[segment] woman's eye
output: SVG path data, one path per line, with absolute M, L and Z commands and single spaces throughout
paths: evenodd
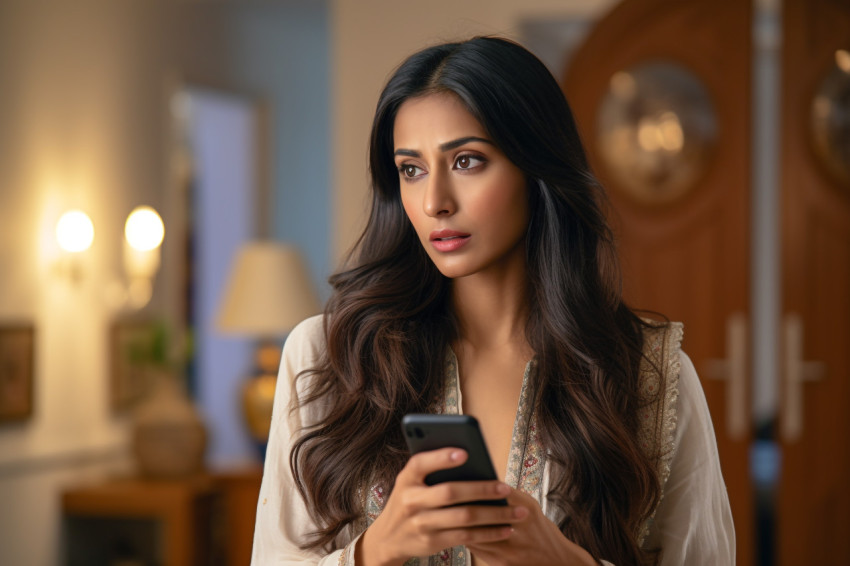
M 478 166 L 484 162 L 482 158 L 471 155 L 462 155 L 456 158 L 455 164 L 455 168 L 462 170 L 472 169 Z
M 400 174 L 406 178 L 412 179 L 417 177 L 422 174 L 421 168 L 411 164 L 404 164 L 399 167 Z

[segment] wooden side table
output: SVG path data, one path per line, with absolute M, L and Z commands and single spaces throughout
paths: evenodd
M 257 504 L 263 470 L 258 466 L 253 468 L 216 472 L 183 479 L 165 480 L 153 480 L 138 478 L 111 479 L 94 485 L 81 486 L 65 491 L 62 496 L 62 509 L 66 519 L 84 518 L 113 520 L 118 519 L 142 520 L 155 523 L 156 543 L 146 542 L 145 554 L 153 558 L 139 559 L 139 563 L 146 564 L 152 561 L 158 566 L 249 566 Z M 105 544 L 101 533 L 93 533 L 84 542 L 74 541 L 74 546 Z M 72 566 L 77 563 L 70 557 L 67 562 Z
M 162 543 L 157 553 L 157 562 L 163 566 L 191 566 L 208 563 L 209 558 L 206 554 L 210 544 L 209 529 L 212 499 L 216 495 L 214 478 L 207 476 L 173 480 L 116 479 L 95 485 L 76 488 L 63 492 L 62 506 L 65 517 L 99 517 L 133 519 L 152 519 L 158 523 Z

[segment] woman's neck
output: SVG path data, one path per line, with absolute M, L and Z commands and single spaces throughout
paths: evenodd
M 497 275 L 481 273 L 452 280 L 452 305 L 458 325 L 460 347 L 469 347 L 479 350 L 498 348 L 510 345 L 526 348 L 525 328 L 528 316 L 527 275 L 524 269 L 506 271 Z

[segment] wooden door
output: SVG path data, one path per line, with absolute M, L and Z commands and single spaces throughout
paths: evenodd
M 777 509 L 777 555 L 780 566 L 815 564 L 850 564 L 850 188 L 848 134 L 848 101 L 850 73 L 850 4 L 845 0 L 783 0 L 783 36 L 781 82 L 782 113 L 781 142 L 784 341 L 781 354 L 786 358 L 782 374 L 780 432 L 783 460 Z M 843 139 L 837 140 L 843 148 L 845 174 L 831 168 L 816 150 L 811 123 L 816 112 L 829 111 L 829 96 L 821 89 L 830 75 L 844 81 L 843 99 L 831 111 L 844 114 Z
M 612 220 L 619 242 L 626 298 L 633 307 L 653 310 L 685 323 L 685 350 L 693 360 L 702 381 L 714 423 L 724 477 L 727 485 L 736 529 L 738 564 L 744 566 L 754 563 L 754 530 L 753 499 L 748 460 L 751 431 L 748 396 L 750 376 L 749 363 L 738 356 L 735 388 L 710 376 L 719 374 L 717 360 L 728 358 L 728 350 L 746 353 L 746 318 L 749 307 L 749 278 L 751 42 L 751 6 L 738 0 L 625 0 L 599 22 L 573 58 L 565 74 L 564 89 L 573 108 L 595 172 L 606 187 L 613 205 Z M 716 138 L 700 171 L 683 190 L 670 198 L 642 199 L 624 184 L 628 179 L 616 173 L 607 160 L 596 116 L 619 71 L 627 71 L 653 61 L 665 61 L 689 71 L 704 85 L 714 111 Z

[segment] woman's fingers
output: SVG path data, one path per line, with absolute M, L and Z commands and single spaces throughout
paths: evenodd
M 510 487 L 503 483 L 494 480 L 492 481 L 469 481 L 447 482 L 432 486 L 417 494 L 422 497 L 426 497 L 435 507 L 443 507 L 484 500 L 494 500 L 505 499 L 511 492 Z
M 513 500 L 513 490 L 507 485 L 496 480 L 447 482 L 429 486 L 424 479 L 433 472 L 462 465 L 468 459 L 465 451 L 454 447 L 415 454 L 396 477 L 395 485 L 383 511 L 367 530 L 360 547 L 363 555 L 384 557 L 387 562 L 402 561 L 404 557 L 433 554 L 441 549 L 468 543 L 485 544 L 508 540 L 512 534 L 512 527 L 531 515 L 527 504 L 514 501 L 511 505 L 484 505 L 477 503 L 486 500 Z
M 469 543 L 483 544 L 506 540 L 512 535 L 512 525 L 528 518 L 529 511 L 526 505 L 484 505 L 476 503 L 487 500 L 505 500 L 514 492 L 510 487 L 500 481 L 454 481 L 428 486 L 424 480 L 430 473 L 463 465 L 467 458 L 466 452 L 457 448 L 446 448 L 415 454 L 397 476 L 395 486 L 384 510 L 367 531 L 370 535 L 377 532 L 385 550 L 393 556 L 431 554 L 442 548 Z M 371 536 L 363 544 L 364 548 L 371 545 Z
M 398 495 L 399 502 L 411 514 L 423 510 L 460 506 L 490 507 L 498 509 L 504 509 L 509 507 L 496 505 L 480 505 L 479 502 L 487 500 L 504 500 L 511 490 L 506 484 L 494 480 L 492 481 L 471 481 L 447 482 L 429 486 L 422 484 L 415 486 L 410 486 Z
M 456 448 L 444 448 L 436 450 L 421 452 L 412 456 L 399 474 L 399 479 L 404 479 L 408 480 L 412 483 L 422 484 L 427 475 L 440 470 L 452 468 L 459 466 L 466 461 L 467 455 L 464 450 Z
M 475 505 L 460 505 L 460 506 L 436 509 L 421 513 L 416 519 L 417 528 L 424 531 L 437 530 L 446 530 L 467 529 L 475 527 L 502 527 L 509 526 L 524 520 L 529 514 L 528 508 L 520 507 L 502 507 Z
M 495 480 L 477 481 L 447 482 L 425 488 L 425 477 L 434 472 L 459 466 L 466 462 L 467 454 L 462 449 L 452 448 L 446 448 L 418 453 L 411 457 L 404 468 L 397 477 L 396 490 L 402 485 L 406 487 L 421 487 L 426 489 L 410 492 L 406 498 L 406 504 L 416 507 L 441 507 L 483 500 L 497 500 L 506 498 L 512 491 L 507 485 Z
M 439 531 L 432 531 L 431 542 L 434 549 L 440 549 L 460 545 L 482 544 L 493 543 L 509 539 L 514 531 L 511 526 L 487 526 L 483 527 L 456 529 L 446 529 Z

